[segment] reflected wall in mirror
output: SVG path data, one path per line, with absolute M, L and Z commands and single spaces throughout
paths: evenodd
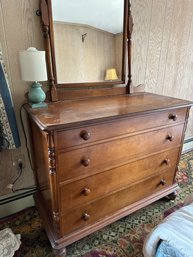
M 63 1 L 59 0 L 52 0 L 52 10 L 54 38 L 54 47 L 56 67 L 56 73 L 57 83 L 71 83 L 104 82 L 107 69 L 113 68 L 116 70 L 118 78 L 116 80 L 120 81 L 123 80 L 122 75 L 123 43 L 124 6 L 124 0 L 91 0 L 67 0 Z

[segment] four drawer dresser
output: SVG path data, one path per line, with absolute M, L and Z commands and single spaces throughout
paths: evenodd
M 173 196 L 177 188 L 175 177 L 180 156 L 191 102 L 174 98 L 147 93 L 135 93 L 137 94 L 98 97 L 81 100 L 70 100 L 59 102 L 52 102 L 48 104 L 48 108 L 32 109 L 26 105 L 31 127 L 38 191 L 35 196 L 36 205 L 43 220 L 45 228 L 53 248 L 59 255 L 65 252 L 66 246 L 107 225 L 165 196 Z

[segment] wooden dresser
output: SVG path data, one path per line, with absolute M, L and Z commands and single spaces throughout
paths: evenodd
M 102 97 L 80 100 L 49 103 L 48 108 L 38 109 L 31 109 L 26 105 L 26 109 L 29 115 L 33 146 L 38 189 L 35 199 L 37 207 L 43 219 L 44 225 L 53 248 L 59 253 L 65 252 L 66 246 L 103 227 L 165 196 L 172 194 L 177 188 L 175 177 L 180 156 L 190 107 L 192 103 L 188 101 L 146 93 Z

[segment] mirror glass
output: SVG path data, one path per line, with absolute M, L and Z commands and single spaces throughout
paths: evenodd
M 124 4 L 124 0 L 52 0 L 53 31 L 55 58 L 57 84 L 70 83 L 86 83 L 114 81 L 122 81 L 123 45 Z

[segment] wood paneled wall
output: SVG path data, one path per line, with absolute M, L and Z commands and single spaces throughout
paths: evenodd
M 116 36 L 113 34 L 90 26 L 60 22 L 54 22 L 54 33 L 55 51 L 57 67 L 57 79 L 59 83 L 63 82 L 67 83 L 89 82 L 104 81 L 106 69 L 113 67 L 117 69 L 116 65 L 118 61 L 116 59 L 116 52 L 118 52 L 116 46 L 120 46 L 119 51 L 120 57 L 122 48 L 120 44 L 116 44 Z M 120 71 L 122 60 L 119 56 L 120 63 L 118 65 Z
M 132 0 L 132 13 L 134 21 L 134 29 L 132 39 L 132 63 L 133 85 L 146 84 L 145 91 L 166 95 L 189 100 L 193 100 L 193 17 L 193 0 Z M 193 107 L 190 113 L 190 117 L 186 133 L 186 138 L 193 136 Z
M 190 100 L 193 100 L 193 11 L 193 0 L 132 0 L 132 12 L 134 21 L 132 61 L 133 86 L 146 83 L 146 91 L 177 97 Z M 34 177 L 28 161 L 24 138 L 19 117 L 19 110 L 21 105 L 25 100 L 24 96 L 28 89 L 28 84 L 21 81 L 18 60 L 18 52 L 32 45 L 41 51 L 43 48 L 43 39 L 41 31 L 39 18 L 35 13 L 39 5 L 39 0 L 0 0 L 0 39 L 3 49 L 4 56 L 9 75 L 9 79 L 14 102 L 22 145 L 22 147 L 13 151 L 6 151 L 0 154 L 0 195 L 5 195 L 11 191 L 5 188 L 17 174 L 17 170 L 12 164 L 15 157 L 19 154 L 24 154 L 26 162 L 26 167 L 21 178 L 17 183 L 17 187 L 25 187 L 34 184 Z M 191 110 L 189 123 L 186 134 L 186 138 L 193 137 L 193 110 Z
M 38 0 L 4 0 L 0 2 L 0 41 L 2 48 L 5 63 L 8 73 L 9 81 L 11 89 L 17 121 L 22 146 L 17 149 L 0 152 L 0 196 L 13 193 L 7 186 L 8 184 L 12 183 L 18 174 L 18 169 L 13 164 L 16 158 L 21 154 L 24 156 L 25 162 L 25 167 L 22 175 L 15 185 L 16 189 L 34 185 L 34 175 L 30 166 L 26 149 L 24 137 L 19 116 L 19 111 L 21 106 L 25 101 L 25 95 L 28 90 L 28 84 L 22 81 L 20 75 L 18 55 L 20 50 L 24 50 L 31 46 L 33 46 L 40 50 L 43 49 L 43 39 L 41 34 L 40 21 L 38 16 L 36 16 L 36 11 L 39 6 Z M 24 121 L 25 119 L 25 113 L 23 113 Z M 27 130 L 27 125 L 25 121 L 25 127 Z
M 123 33 L 118 33 L 120 34 L 116 34 L 115 39 L 115 43 L 116 61 L 115 68 L 116 66 L 117 75 L 120 79 L 121 78 L 122 70 L 122 51 L 119 50 L 122 49 L 123 43 Z

